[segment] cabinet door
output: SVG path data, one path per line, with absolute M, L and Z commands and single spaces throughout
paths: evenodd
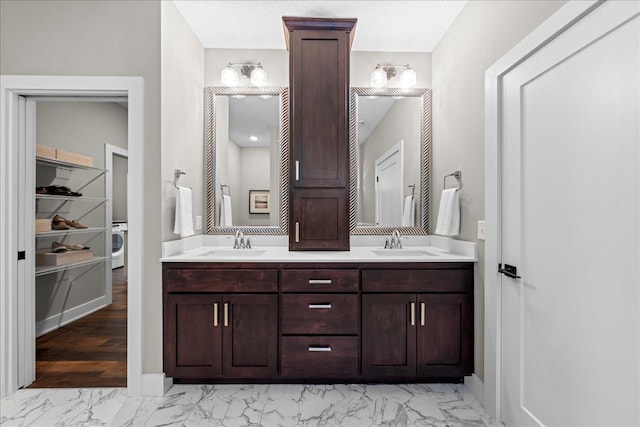
M 210 294 L 167 294 L 165 301 L 164 332 L 165 337 L 164 341 L 165 371 L 168 376 L 180 378 L 200 378 L 221 376 L 222 372 L 222 327 L 220 313 L 222 299 L 220 295 Z
M 292 209 L 290 232 L 290 250 L 349 250 L 348 193 L 348 189 L 304 189 L 302 190 L 295 190 L 291 193 Z
M 260 377 L 268 377 L 275 376 L 277 372 L 277 321 L 278 315 L 276 294 L 232 294 L 224 296 L 223 313 L 223 331 L 224 349 L 223 368 L 224 376 L 233 378 Z
M 443 377 L 461 377 L 472 373 L 473 329 L 473 296 L 469 294 L 418 294 L 417 356 L 418 370 L 418 376 Z
M 298 30 L 290 34 L 290 62 L 292 106 L 291 122 L 292 136 L 292 186 L 297 187 L 346 187 L 348 167 L 348 122 L 349 34 L 344 31 L 328 31 Z
M 365 377 L 401 377 L 414 376 L 416 372 L 416 294 L 364 294 L 362 298 L 362 372 Z

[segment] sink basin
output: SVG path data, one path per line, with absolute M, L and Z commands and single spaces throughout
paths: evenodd
M 257 257 L 263 255 L 265 252 L 265 250 L 253 249 L 215 249 L 206 252 L 198 256 L 209 257 L 209 256 L 222 257 L 236 257 L 240 258 L 249 257 Z
M 427 250 L 421 249 L 377 249 L 371 251 L 376 255 L 382 257 L 407 257 L 436 256 L 440 256 L 433 252 Z

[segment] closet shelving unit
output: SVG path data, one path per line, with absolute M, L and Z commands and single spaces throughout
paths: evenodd
M 102 234 L 105 240 L 105 254 L 101 256 L 94 256 L 88 259 L 56 266 L 35 266 L 35 277 L 76 268 L 94 265 L 108 261 L 111 254 L 107 252 L 106 242 L 108 237 L 104 234 L 109 230 L 106 223 L 84 229 L 54 230 L 35 233 L 35 239 L 61 236 L 65 237 L 77 235 L 94 235 L 85 244 Z M 107 217 L 106 212 L 107 202 L 106 198 L 87 197 L 83 196 L 78 197 L 74 196 L 36 194 L 36 213 L 38 209 L 38 200 L 44 201 L 59 202 L 49 213 L 51 218 L 69 203 L 79 202 L 87 205 L 87 210 L 76 219 L 80 220 L 101 207 L 105 209 L 104 222 Z M 105 176 L 107 172 L 105 169 L 81 165 L 44 157 L 36 157 L 36 165 L 72 172 L 80 170 L 95 172 L 92 177 L 76 191 L 81 191 L 90 184 Z

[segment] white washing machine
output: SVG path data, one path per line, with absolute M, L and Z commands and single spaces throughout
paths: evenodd
M 124 234 L 127 230 L 127 222 L 114 222 L 112 226 L 112 269 L 124 267 L 125 247 L 125 234 Z

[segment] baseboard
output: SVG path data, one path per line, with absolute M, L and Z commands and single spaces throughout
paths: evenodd
M 141 392 L 142 396 L 164 396 L 166 392 L 170 389 L 173 384 L 172 378 L 167 378 L 163 372 L 159 374 L 143 374 L 141 380 Z
M 484 406 L 484 382 L 475 374 L 471 374 L 473 375 L 464 377 L 464 382 L 465 386 L 482 406 Z
M 101 296 L 101 297 L 72 308 L 61 313 L 36 322 L 36 337 L 39 337 L 45 334 L 81 318 L 98 310 L 108 305 L 106 296 Z

